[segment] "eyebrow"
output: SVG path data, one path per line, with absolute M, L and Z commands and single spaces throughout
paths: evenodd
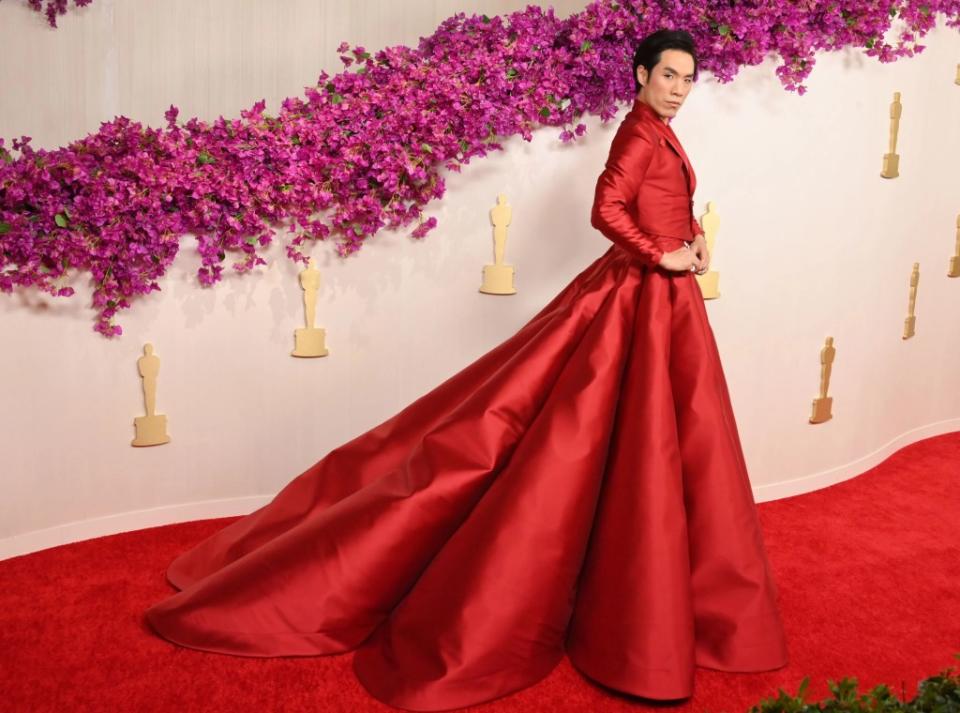
M 670 71 L 679 74 L 678 70 L 675 69 L 669 66 L 664 66 L 665 71 Z M 685 75 L 687 77 L 694 77 L 693 73 Z

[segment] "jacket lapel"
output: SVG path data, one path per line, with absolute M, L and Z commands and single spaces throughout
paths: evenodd
M 636 99 L 632 111 L 637 113 L 641 120 L 649 121 L 672 148 L 682 159 L 688 193 L 692 196 L 695 186 L 694 174 L 688 158 L 672 129 L 664 122 L 649 104 Z

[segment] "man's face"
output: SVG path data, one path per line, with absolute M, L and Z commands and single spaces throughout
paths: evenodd
M 669 118 L 676 115 L 693 86 L 694 59 L 691 55 L 681 50 L 669 49 L 663 51 L 659 62 L 648 75 L 645 67 L 641 66 L 637 68 L 637 76 L 643 86 L 641 94 L 644 100 L 654 108 L 660 116 Z

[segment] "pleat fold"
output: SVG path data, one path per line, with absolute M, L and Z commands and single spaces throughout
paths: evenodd
M 622 691 L 655 699 L 691 696 L 695 666 L 744 671 L 776 669 L 786 663 L 786 648 L 753 499 L 720 358 L 694 276 L 645 267 L 614 245 L 573 280 L 514 335 L 373 429 L 336 448 L 284 487 L 270 503 L 220 531 L 173 561 L 166 576 L 180 591 L 147 611 L 147 621 L 162 637 L 186 647 L 243 656 L 307 656 L 356 650 L 353 670 L 372 695 L 389 704 L 413 710 L 445 710 L 490 700 L 531 685 L 548 674 L 565 653 L 585 676 Z

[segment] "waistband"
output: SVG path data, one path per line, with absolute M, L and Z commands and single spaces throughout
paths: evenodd
M 663 250 L 667 252 L 672 251 L 684 246 L 684 244 L 691 241 L 686 239 L 670 236 L 654 235 L 653 238 L 655 243 Z

